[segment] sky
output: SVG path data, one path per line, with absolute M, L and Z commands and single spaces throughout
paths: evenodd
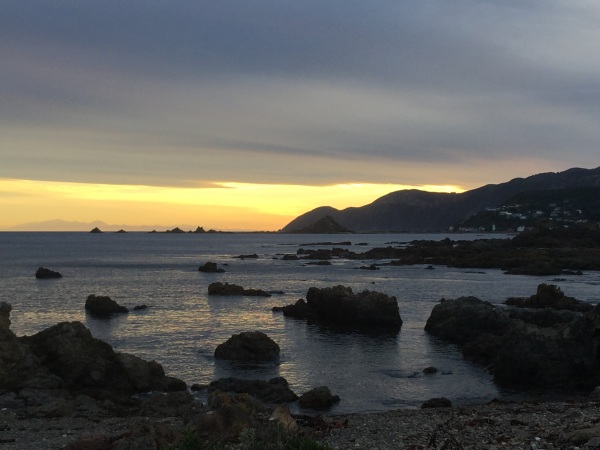
M 278 230 L 298 215 L 319 206 L 362 206 L 391 191 L 412 188 L 453 193 L 536 173 L 561 171 L 573 167 L 593 168 L 600 165 L 600 3 L 595 0 L 384 0 L 220 1 L 188 0 L 2 0 L 0 10 L 0 230 L 56 219 L 75 221 L 172 227 L 184 224 L 224 230 Z

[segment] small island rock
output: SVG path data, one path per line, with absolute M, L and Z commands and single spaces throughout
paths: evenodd
M 207 273 L 224 273 L 225 271 L 224 269 L 220 268 L 218 268 L 217 264 L 214 262 L 206 262 L 206 263 L 198 268 L 199 273 L 200 272 Z
M 112 315 L 112 314 L 127 313 L 129 312 L 127 308 L 120 305 L 109 297 L 107 296 L 98 296 L 91 294 L 87 299 L 85 304 L 85 308 L 87 312 L 94 316 L 101 317 L 108 317 Z
M 48 269 L 47 268 L 39 267 L 36 272 L 35 277 L 38 279 L 51 279 L 60 278 L 63 276 L 59 272 Z
M 257 331 L 251 331 L 233 335 L 225 342 L 217 346 L 214 354 L 215 358 L 219 359 L 245 361 L 270 361 L 279 359 L 280 349 L 279 345 L 264 333 Z

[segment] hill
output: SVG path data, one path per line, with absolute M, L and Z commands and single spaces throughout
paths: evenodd
M 465 220 L 474 214 L 487 208 L 498 208 L 513 196 L 532 191 L 549 191 L 593 187 L 600 187 L 600 167 L 593 169 L 573 168 L 563 172 L 538 174 L 525 178 L 516 178 L 502 184 L 492 184 L 458 194 L 454 193 L 435 193 L 416 190 L 403 190 L 390 193 L 365 206 L 348 208 L 340 210 L 327 206 L 317 208 L 298 217 L 283 228 L 281 232 L 299 232 L 310 227 L 325 216 L 329 216 L 342 227 L 357 232 L 425 232 L 447 231 L 451 227 Z

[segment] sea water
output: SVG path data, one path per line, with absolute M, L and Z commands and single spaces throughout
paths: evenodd
M 62 321 L 82 321 L 94 336 L 111 344 L 116 351 L 126 352 L 161 363 L 168 374 L 192 383 L 206 384 L 223 377 L 258 379 L 284 376 L 298 395 L 316 386 L 326 385 L 342 399 L 332 412 L 337 413 L 374 411 L 417 406 L 428 398 L 445 396 L 457 404 L 481 402 L 511 394 L 498 388 L 484 367 L 465 361 L 457 347 L 427 334 L 423 326 L 439 299 L 472 295 L 499 305 L 510 296 L 531 296 L 539 283 L 556 283 L 567 295 L 596 304 L 600 299 L 600 272 L 562 278 L 504 275 L 501 270 L 414 266 L 384 266 L 374 272 L 358 268 L 374 261 L 333 260 L 331 266 L 306 265 L 304 261 L 282 261 L 283 254 L 295 254 L 298 248 L 333 248 L 312 243 L 350 241 L 351 245 L 336 245 L 359 253 L 375 247 L 404 245 L 415 239 L 471 239 L 492 237 L 473 234 L 457 235 L 372 234 L 366 235 L 307 235 L 256 233 L 217 234 L 129 233 L 0 233 L 0 300 L 13 304 L 11 329 L 18 335 L 30 335 Z M 368 334 L 359 332 L 341 332 L 272 312 L 272 307 L 290 304 L 304 297 L 311 286 L 323 288 L 342 284 L 358 292 L 369 288 L 397 297 L 403 325 L 399 333 Z M 238 364 L 214 359 L 214 348 L 237 332 L 262 330 L 281 346 L 280 362 L 264 364 Z M 130 309 L 143 303 L 150 308 L 106 319 L 92 318 L 84 312 L 85 301 L 89 294 L 106 295 Z M 207 286 L 214 281 L 229 282 L 252 288 L 279 292 L 270 297 L 208 296 Z M 39 266 L 59 271 L 63 278 L 38 281 L 34 275 Z M 197 268 L 209 260 L 217 263 L 227 271 L 221 274 L 200 273 Z M 431 365 L 439 371 L 428 376 L 421 371 Z M 236 256 L 257 253 L 257 259 L 240 259 Z

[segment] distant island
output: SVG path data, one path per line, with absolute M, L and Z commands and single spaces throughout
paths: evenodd
M 341 210 L 328 206 L 320 207 L 301 215 L 286 225 L 281 231 L 285 233 L 334 233 L 347 232 L 364 233 L 477 231 L 486 232 L 517 232 L 528 228 L 541 221 L 548 221 L 560 227 L 578 223 L 600 223 L 600 167 L 593 169 L 573 168 L 562 172 L 537 174 L 526 178 L 517 178 L 501 184 L 492 184 L 461 193 L 436 193 L 417 190 L 403 190 L 390 193 L 365 206 L 348 208 Z

